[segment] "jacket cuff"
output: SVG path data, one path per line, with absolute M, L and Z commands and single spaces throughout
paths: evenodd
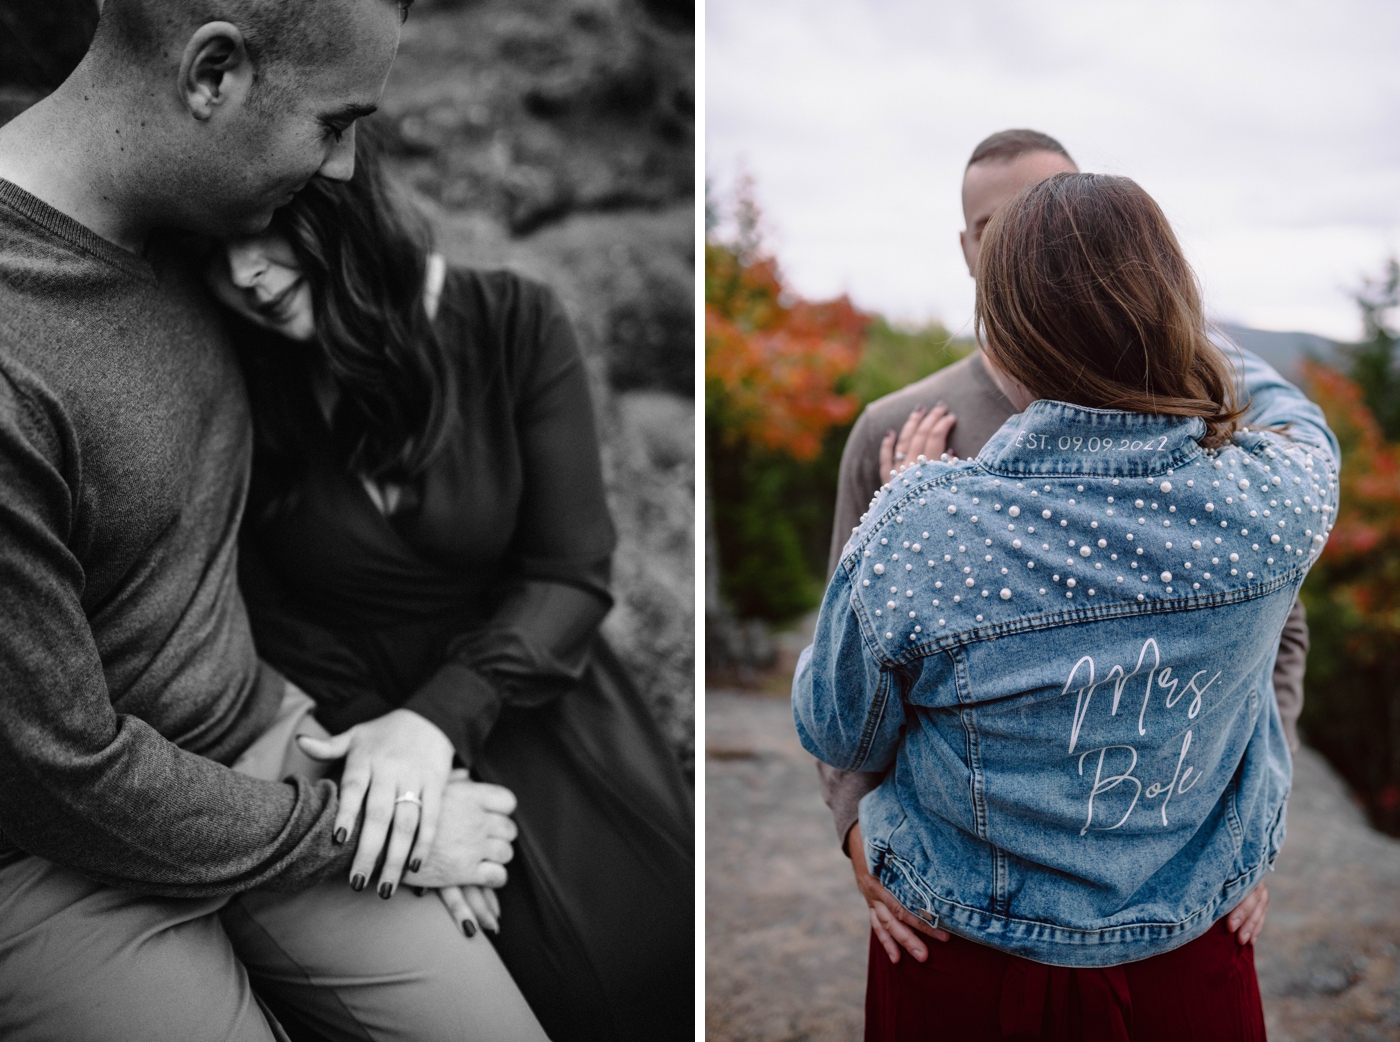
M 419 714 L 437 726 L 447 735 L 464 766 L 471 768 L 478 757 L 501 711 L 503 698 L 487 678 L 469 667 L 450 661 L 442 667 L 404 703 L 404 707 Z

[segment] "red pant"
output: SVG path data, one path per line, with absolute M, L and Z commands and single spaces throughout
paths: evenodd
M 1223 919 L 1197 940 L 1156 957 L 1103 969 L 1066 969 L 1037 963 L 956 937 L 945 943 L 928 941 L 929 959 L 921 964 L 906 953 L 893 965 L 872 933 L 869 950 L 865 1042 L 1003 1042 L 1010 1039 L 1066 1042 L 1264 1042 L 1266 1035 L 1252 947 L 1238 945 Z

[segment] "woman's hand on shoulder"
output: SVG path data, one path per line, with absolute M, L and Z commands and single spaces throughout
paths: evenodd
M 333 833 L 339 843 L 354 833 L 362 811 L 364 819 L 350 876 L 352 886 L 360 891 L 371 878 L 382 856 L 378 893 L 385 898 L 391 897 L 406 869 L 421 865 L 432 849 L 453 758 L 453 745 L 441 729 L 411 709 L 398 709 L 324 740 L 301 735 L 299 741 L 304 752 L 318 760 L 346 759 L 340 787 L 340 804 Z
M 956 416 L 948 411 L 946 405 L 940 402 L 932 409 L 916 408 L 909 416 L 900 432 L 889 431 L 880 445 L 880 475 L 883 482 L 907 468 L 916 464 L 920 455 L 929 460 L 938 460 L 947 450 L 948 436 L 956 422 Z

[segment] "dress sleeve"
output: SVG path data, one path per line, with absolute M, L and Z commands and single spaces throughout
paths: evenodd
M 514 350 L 522 353 L 521 375 L 515 395 L 515 432 L 522 463 L 523 491 L 500 603 L 491 619 L 450 642 L 443 666 L 404 704 L 436 724 L 449 736 L 464 764 L 473 765 L 503 707 L 538 707 L 566 692 L 584 677 L 597 628 L 612 605 L 608 584 L 615 534 L 605 499 L 599 443 L 590 400 L 587 374 L 571 325 L 552 293 L 531 285 L 521 298 Z
M 0 639 L 0 828 L 9 844 L 112 886 L 149 894 L 189 897 L 236 893 L 255 887 L 302 889 L 349 865 L 354 844 L 337 847 L 330 841 L 338 796 L 332 781 L 261 782 L 176 746 L 141 718 L 114 710 L 95 639 L 81 601 L 85 569 L 66 541 L 74 521 L 74 495 L 64 464 L 79 450 L 58 404 L 33 396 L 0 373 L 0 616 L 5 619 Z

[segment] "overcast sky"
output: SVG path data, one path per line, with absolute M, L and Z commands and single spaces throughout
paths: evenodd
M 813 298 L 849 292 L 857 304 L 909 322 L 935 317 L 965 331 L 974 293 L 958 245 L 961 173 L 973 145 L 994 130 L 1027 125 L 1058 137 L 1084 170 L 1125 174 L 1139 181 L 1163 206 L 1199 275 L 1213 316 L 1267 329 L 1309 331 L 1347 340 L 1359 336 L 1359 319 L 1347 293 L 1400 247 L 1400 4 L 1389 0 L 1150 2 L 1139 0 L 707 0 L 707 170 L 723 194 L 741 165 L 754 177 L 775 251 L 795 288 Z

